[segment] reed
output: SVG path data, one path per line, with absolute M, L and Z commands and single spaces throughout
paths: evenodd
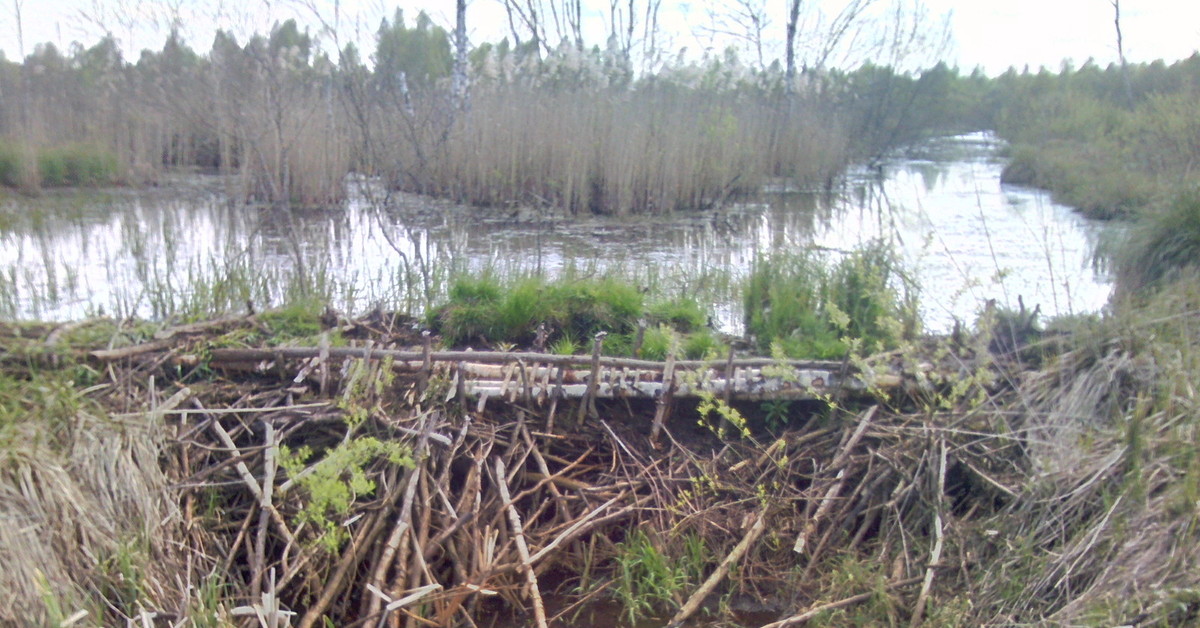
M 756 190 L 767 176 L 785 176 L 804 184 L 820 184 L 837 173 L 848 158 L 848 146 L 836 120 L 822 113 L 816 105 L 800 105 L 788 116 L 786 102 L 752 92 L 741 94 L 668 86 L 649 86 L 626 91 L 595 87 L 567 91 L 519 85 L 500 85 L 475 91 L 470 109 L 459 114 L 442 134 L 411 134 L 407 143 L 397 144 L 387 158 L 406 167 L 388 176 L 401 188 L 482 205 L 513 204 L 558 207 L 573 213 L 615 214 L 652 213 L 712 206 L 740 193 Z M 436 97 L 422 107 L 443 106 Z

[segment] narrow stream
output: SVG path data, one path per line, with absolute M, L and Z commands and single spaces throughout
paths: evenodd
M 328 290 L 339 306 L 357 312 L 376 304 L 414 310 L 436 296 L 449 272 L 492 270 L 503 275 L 522 272 L 620 272 L 657 291 L 690 291 L 713 303 L 717 321 L 727 332 L 739 330 L 738 285 L 758 254 L 808 247 L 845 251 L 876 237 L 898 246 L 921 287 L 925 327 L 943 332 L 957 319 L 971 322 L 987 298 L 1015 306 L 1018 296 L 1048 315 L 1096 311 L 1106 303 L 1110 285 L 1093 271 L 1089 257 L 1100 228 L 1036 190 L 1000 185 L 1001 144 L 987 133 L 935 139 L 885 161 L 879 168 L 853 170 L 839 190 L 821 193 L 768 189 L 757 199 L 716 210 L 634 218 L 566 217 L 527 209 L 472 209 L 406 194 L 380 204 L 359 193 L 341 209 L 291 212 L 233 206 L 225 201 L 216 177 L 176 177 L 157 189 L 52 192 L 38 198 L 10 198 L 0 206 L 0 318 L 63 320 L 98 314 L 156 316 L 178 312 L 185 303 L 219 296 L 239 308 L 248 298 L 258 305 L 281 300 L 302 276 Z

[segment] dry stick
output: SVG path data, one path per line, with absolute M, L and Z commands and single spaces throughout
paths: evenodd
M 414 452 L 418 457 L 418 462 L 406 475 L 406 485 L 401 508 L 391 534 L 386 541 L 379 561 L 370 582 L 381 589 L 386 573 L 398 551 L 407 547 L 401 544 L 403 535 L 408 529 L 418 481 L 424 467 L 424 458 L 420 458 L 425 442 L 423 437 Z M 374 616 L 378 614 L 382 605 L 379 597 L 373 597 L 367 615 Z M 407 561 L 405 556 L 397 563 L 402 565 Z M 432 430 L 425 430 L 426 434 Z
M 522 385 L 522 401 L 527 407 L 532 405 L 532 391 L 530 381 L 530 374 L 528 369 L 524 360 L 519 359 L 518 363 L 520 370 Z
M 793 551 L 797 553 L 804 553 L 810 536 L 814 533 L 822 518 L 832 506 L 834 497 L 840 492 L 845 480 L 845 471 L 842 467 L 853 449 L 858 443 L 878 408 L 876 404 L 863 413 L 856 429 L 832 461 L 826 472 L 836 472 L 835 481 L 825 493 L 815 514 L 807 520 L 793 547 Z M 810 558 L 810 567 L 817 557 L 813 554 Z
M 541 473 L 545 475 L 548 481 L 548 488 L 554 500 L 557 515 L 569 520 L 573 517 L 570 509 L 563 497 L 561 492 L 555 482 L 548 480 L 553 477 L 544 458 L 539 451 L 523 421 L 518 425 L 518 430 L 535 460 Z
M 561 533 L 552 541 L 529 558 L 529 563 L 534 563 L 548 554 L 564 542 L 571 539 L 593 518 L 613 504 L 627 496 L 627 492 L 622 492 L 618 496 L 611 499 L 586 514 Z
M 555 415 L 559 399 L 563 396 L 563 382 L 565 369 L 561 366 L 556 369 L 555 387 L 551 397 L 551 402 L 547 417 L 547 432 L 553 435 Z
M 321 333 L 319 344 L 319 352 L 318 359 L 320 363 L 320 371 L 318 385 L 318 392 L 323 397 L 327 388 L 330 368 L 329 358 L 330 342 L 330 336 L 328 331 Z
M 606 332 L 597 332 L 594 339 L 591 366 L 591 373 L 584 397 L 581 401 L 577 415 L 577 424 L 582 425 L 585 415 L 595 419 L 599 417 L 595 404 L 595 396 L 599 383 L 600 366 L 601 364 L 600 355 L 603 342 Z
M 853 492 L 842 501 L 843 506 L 835 517 L 831 517 L 824 533 L 810 552 L 809 565 L 805 572 L 806 576 L 810 574 L 812 569 L 835 533 L 840 529 L 844 529 L 846 519 L 849 514 L 845 505 L 853 501 L 862 492 L 871 471 L 869 464 L 863 478 L 856 486 Z
M 322 616 L 340 590 L 352 565 L 356 562 L 365 546 L 370 544 L 373 534 L 368 534 L 378 520 L 380 512 L 369 515 L 370 519 L 363 524 L 363 533 L 353 537 L 349 548 L 345 550 L 337 565 L 333 574 L 326 580 L 326 584 L 319 597 L 307 611 L 299 623 L 298 628 L 311 628 Z
M 498 487 L 502 498 L 507 507 L 509 521 L 519 554 L 522 562 L 533 603 L 536 623 L 539 628 L 547 628 L 547 620 L 543 603 L 540 593 L 537 578 L 532 566 L 528 547 L 524 535 L 520 516 L 511 500 L 505 477 L 505 470 L 503 460 L 498 455 L 494 460 Z
M 422 336 L 423 346 L 422 351 L 423 355 L 421 368 L 418 375 L 417 388 L 418 398 L 423 396 L 428 384 L 431 375 L 432 367 L 432 361 L 431 357 L 432 351 L 432 345 L 431 332 L 428 330 L 422 330 Z
M 465 379 L 466 375 L 463 366 L 463 361 L 456 362 L 455 377 L 455 394 L 458 399 L 460 407 L 460 411 L 463 416 L 467 416 L 468 412 L 468 407 L 466 397 Z
M 258 526 L 258 535 L 255 541 L 253 561 L 253 571 L 251 583 L 251 598 L 256 600 L 260 598 L 262 593 L 261 585 L 263 573 L 265 569 L 265 551 L 270 522 L 270 515 L 268 508 L 273 507 L 273 489 L 277 469 L 275 455 L 277 445 L 275 435 L 274 425 L 268 421 L 265 425 L 264 476 L 262 486 L 264 508 L 260 510 Z
M 675 367 L 675 350 L 673 346 L 666 360 L 662 378 L 662 391 L 657 403 L 650 439 L 652 444 L 656 444 L 660 433 L 662 429 L 675 387 L 674 375 Z
M 939 438 L 940 448 L 937 495 L 935 505 L 934 522 L 935 542 L 924 577 L 924 581 L 915 605 L 910 623 L 910 628 L 914 628 L 919 625 L 923 616 L 924 609 L 932 584 L 936 567 L 940 561 L 944 540 L 942 514 L 944 498 L 947 451 L 945 440 Z
M 872 591 L 845 598 L 837 601 L 819 605 L 795 616 L 767 624 L 760 628 L 782 628 L 804 623 L 828 611 L 863 602 L 872 598 L 878 592 Z M 884 587 L 885 591 L 916 583 L 921 581 L 922 577 L 918 576 L 888 583 Z
M 728 357 L 725 367 L 725 387 L 723 393 L 723 400 L 726 405 L 730 404 L 731 395 L 735 382 L 733 375 L 734 347 L 732 343 L 729 348 Z
M 420 508 L 420 517 L 417 525 L 411 528 L 407 536 L 411 545 L 411 564 L 408 570 L 408 590 L 419 589 L 422 576 L 428 577 L 432 584 L 436 582 L 424 559 L 429 535 L 429 530 L 433 509 L 429 507 Z M 428 482 L 431 475 L 427 473 L 422 475 L 418 488 L 419 492 L 419 503 L 429 505 L 430 495 L 428 489 Z M 406 612 L 409 626 L 413 626 L 425 618 L 410 612 Z M 396 586 L 395 595 L 399 595 L 403 591 Z
M 725 577 L 734 564 L 745 554 L 765 529 L 766 508 L 759 512 L 755 522 L 747 533 L 703 584 L 694 592 L 683 606 L 672 619 L 668 626 L 680 626 L 684 621 L 698 610 L 708 596 Z
M 294 543 L 294 538 L 281 514 L 268 500 L 264 494 L 263 489 L 254 478 L 245 463 L 240 460 L 242 455 L 226 430 L 221 425 L 219 421 L 213 420 L 211 424 L 222 442 L 232 453 L 234 457 L 239 459 L 235 465 L 240 476 L 264 510 L 268 511 L 282 534 L 289 544 Z

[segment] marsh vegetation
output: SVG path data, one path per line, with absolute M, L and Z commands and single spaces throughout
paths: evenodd
M 127 61 L 113 37 L 63 52 L 44 44 L 20 62 L 1 62 L 0 129 L 0 519 L 17 523 L 0 527 L 0 623 L 250 625 L 576 625 L 608 612 L 627 625 L 696 619 L 757 625 L 1188 624 L 1200 616 L 1196 387 L 1200 387 L 1200 206 L 1195 191 L 1200 56 L 1175 63 L 964 75 L 940 63 L 919 71 L 865 62 L 827 66 L 832 50 L 774 64 L 730 53 L 667 60 L 656 50 L 635 54 L 633 25 L 593 48 L 568 35 L 558 47 L 529 15 L 510 41 L 459 48 L 443 26 L 396 12 L 378 25 L 371 54 L 312 35 L 290 20 L 241 42 L 224 31 L 201 53 L 173 33 L 161 49 Z M 1129 219 L 1098 250 L 1116 289 L 1078 271 L 1097 239 L 1076 215 L 1024 188 L 1001 187 L 999 151 L 1007 151 L 1006 180 L 1035 185 L 1091 215 Z M 659 397 L 596 396 L 602 354 L 662 378 Z M 739 379 L 734 358 L 762 355 L 753 376 L 778 384 L 752 400 L 706 390 L 704 378 Z M 551 363 L 524 362 L 532 353 L 577 364 L 555 372 L 587 391 L 577 400 L 554 392 Z M 499 396 L 466 394 L 469 367 L 503 380 Z M 819 359 L 839 380 L 819 385 L 790 358 Z M 502 365 L 463 365 L 481 351 L 515 357 Z M 898 16 L 883 48 L 902 49 L 907 41 Z M 709 365 L 669 379 L 684 358 Z M 434 365 L 433 349 L 472 350 Z M 775 394 L 808 380 L 806 395 Z M 976 153 L 944 160 L 947 145 Z

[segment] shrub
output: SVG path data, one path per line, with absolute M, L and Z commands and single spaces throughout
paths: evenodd
M 0 143 L 0 185 L 15 187 L 21 183 L 21 173 L 24 166 L 18 151 L 13 145 L 6 143 Z
M 42 150 L 38 155 L 37 162 L 41 185 L 48 187 L 69 186 L 89 186 L 113 183 L 118 179 L 119 165 L 117 158 L 111 152 L 101 148 L 78 144 L 74 144 Z

